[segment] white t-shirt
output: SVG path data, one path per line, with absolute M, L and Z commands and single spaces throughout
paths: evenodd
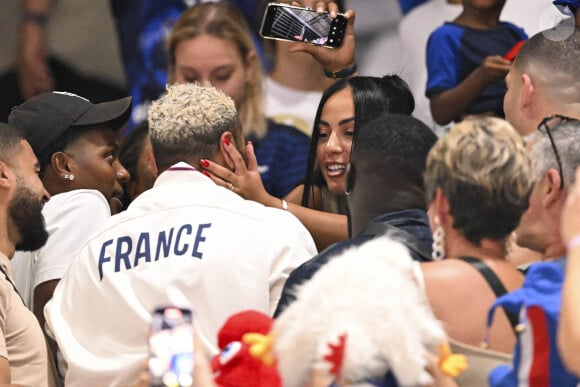
M 49 237 L 47 243 L 41 249 L 31 252 L 17 252 L 10 262 L 16 287 L 29 309 L 33 310 L 33 296 L 34 288 L 43 282 L 62 278 L 76 252 L 89 238 L 95 231 L 99 230 L 111 215 L 109 205 L 103 195 L 95 190 L 79 189 L 55 195 L 47 202 L 42 211 L 44 216 Z
M 228 317 L 247 308 L 273 314 L 288 275 L 296 267 L 316 254 L 314 242 L 305 227 L 290 212 L 266 207 L 252 201 L 248 201 L 217 185 L 187 164 L 178 163 L 160 175 L 153 188 L 140 195 L 125 212 L 110 218 L 102 232 L 95 235 L 78 253 L 45 309 L 47 322 L 68 364 L 67 386 L 105 385 L 110 386 L 133 385 L 148 353 L 147 337 L 152 311 L 159 306 L 182 304 L 182 300 L 175 300 L 173 293 L 183 294 L 194 308 L 201 334 L 215 346 L 218 330 Z
M 9 361 L 11 382 L 19 385 L 45 387 L 56 385 L 49 356 L 47 345 L 38 322 L 32 312 L 27 309 L 14 289 L 8 258 L 0 252 L 0 300 L 0 356 Z
M 270 118 L 279 123 L 295 127 L 309 136 L 311 135 L 316 113 L 322 94 L 321 92 L 303 91 L 291 88 L 280 84 L 269 77 L 264 78 L 265 96 L 265 115 Z

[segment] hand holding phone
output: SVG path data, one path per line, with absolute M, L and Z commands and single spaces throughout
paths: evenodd
M 319 13 L 309 8 L 300 7 L 279 3 L 269 3 L 264 14 L 260 31 L 260 35 L 265 38 L 272 39 L 295 42 L 303 42 L 319 46 L 323 46 L 331 48 L 336 48 L 341 46 L 344 40 L 347 24 L 347 20 L 343 14 L 338 13 L 336 17 L 332 18 L 328 12 Z
M 148 366 L 151 378 L 151 387 L 178 387 L 191 386 L 193 382 L 192 378 L 194 361 L 194 344 L 192 311 L 188 309 L 175 307 L 162 307 L 156 309 L 152 315 L 151 330 L 149 341 L 150 357 Z

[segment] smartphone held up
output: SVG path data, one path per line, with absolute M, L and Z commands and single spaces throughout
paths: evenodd
M 180 387 L 191 386 L 193 382 L 192 377 L 194 361 L 193 327 L 192 310 L 175 307 L 162 307 L 155 310 L 152 316 L 151 329 L 149 340 L 150 356 L 148 365 L 151 379 L 151 387 Z
M 309 8 L 298 7 L 279 3 L 269 3 L 266 8 L 261 25 L 260 34 L 264 38 L 296 42 L 305 42 L 310 44 L 334 48 L 340 47 L 343 42 L 347 24 L 347 19 L 340 13 L 333 19 L 328 12 L 319 13 Z

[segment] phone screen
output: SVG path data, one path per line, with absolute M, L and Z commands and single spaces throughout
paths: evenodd
M 335 48 L 341 46 L 343 41 L 347 23 L 347 21 L 341 13 L 333 20 L 328 13 L 319 14 L 314 10 L 282 4 L 270 3 L 266 9 L 264 16 L 260 33 L 262 37 L 267 38 L 290 41 L 296 41 Z
M 149 361 L 149 369 L 151 376 L 151 385 L 155 387 L 169 386 L 174 387 L 191 386 L 193 382 L 192 378 L 193 364 L 193 335 L 192 312 L 188 309 L 173 307 L 164 307 L 156 309 L 152 316 L 151 327 L 151 333 L 149 339 L 150 356 Z

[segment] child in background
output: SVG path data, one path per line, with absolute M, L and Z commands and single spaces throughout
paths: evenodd
M 447 22 L 432 33 L 427 44 L 427 61 L 428 77 L 426 95 L 430 100 L 430 107 L 433 118 L 439 125 L 445 125 L 453 121 L 460 121 L 467 115 L 491 115 L 503 117 L 503 97 L 506 91 L 505 78 L 513 60 L 505 58 L 512 48 L 528 37 L 522 29 L 510 23 L 500 21 L 499 17 L 505 4 L 505 0 L 462 0 L 463 12 L 452 22 Z

